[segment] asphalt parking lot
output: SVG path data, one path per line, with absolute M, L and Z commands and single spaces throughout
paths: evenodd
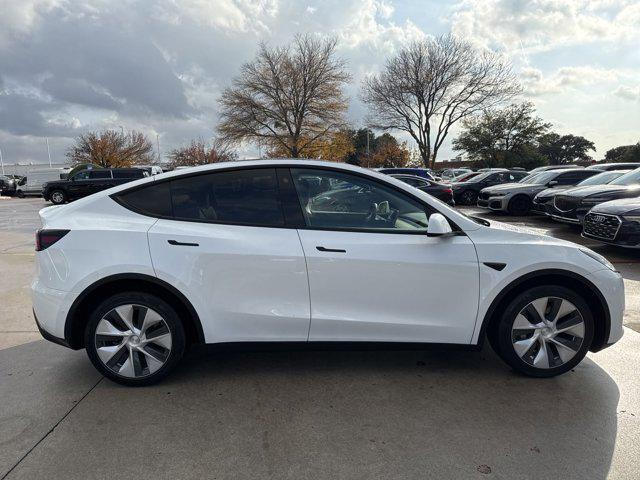
M 620 250 L 581 239 L 574 228 L 536 217 L 512 218 L 464 209 L 492 220 L 506 221 L 587 245 L 610 259 L 624 275 L 627 298 L 625 337 L 618 345 L 588 357 L 576 370 L 554 379 L 538 380 L 516 375 L 503 365 L 487 347 L 481 352 L 442 351 L 237 351 L 205 347 L 192 350 L 176 373 L 157 386 L 134 389 L 122 387 L 100 377 L 82 351 L 74 352 L 41 340 L 31 315 L 28 285 L 34 269 L 33 232 L 39 225 L 37 211 L 46 204 L 40 199 L 0 199 L 0 478 L 292 478 L 438 478 L 637 479 L 640 430 L 640 335 L 632 330 L 640 331 L 640 252 Z

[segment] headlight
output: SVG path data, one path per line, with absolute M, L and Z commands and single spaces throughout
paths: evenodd
M 490 197 L 502 197 L 506 195 L 506 193 L 489 193 Z
M 623 219 L 628 221 L 640 223 L 640 216 L 623 216 Z
M 589 249 L 585 248 L 578 249 L 583 253 L 600 263 L 604 266 L 608 268 L 613 271 L 616 271 L 614 265 L 603 256 Z

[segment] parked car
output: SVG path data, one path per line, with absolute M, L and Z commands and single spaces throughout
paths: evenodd
M 443 181 L 447 181 L 454 182 L 457 178 L 461 176 L 472 172 L 472 170 L 468 168 L 459 168 L 455 169 L 445 169 L 442 174 L 441 177 Z
M 16 196 L 21 198 L 25 196 L 42 196 L 44 184 L 51 181 L 62 180 L 66 179 L 69 169 L 63 168 L 42 168 L 28 170 L 25 176 L 16 186 Z
M 401 181 L 435 197 L 444 202 L 455 207 L 455 203 L 453 197 L 453 192 L 451 186 L 431 181 L 420 177 L 408 175 L 399 175 L 395 174 L 391 176 Z
M 603 171 L 628 170 L 636 169 L 640 167 L 640 163 L 626 162 L 622 162 L 618 163 L 606 163 L 594 164 L 585 168 L 590 169 L 595 169 Z
M 553 187 L 568 189 L 583 180 L 599 173 L 597 170 L 575 169 L 565 169 L 545 171 L 536 174 L 530 174 L 518 183 L 509 183 L 492 187 L 484 188 L 480 193 L 477 205 L 491 210 L 507 212 L 512 215 L 525 215 L 530 212 L 534 197 L 543 190 Z
M 568 169 L 571 168 L 584 168 L 578 165 L 549 165 L 547 166 L 543 166 L 532 169 L 534 170 L 529 171 L 530 174 L 534 174 L 539 173 L 550 170 Z
M 428 180 L 435 181 L 435 177 L 429 170 L 422 168 L 381 168 L 376 171 L 385 174 L 390 175 L 395 174 L 399 174 L 416 176 L 424 178 Z
M 13 196 L 15 192 L 16 185 L 16 181 L 12 178 L 8 176 L 4 175 L 0 175 L 0 195 L 9 196 Z
M 585 188 L 597 185 L 606 185 L 628 172 L 630 170 L 613 170 L 599 173 L 578 183 L 575 187 L 567 189 L 552 188 L 544 190 L 538 194 L 534 199 L 532 210 L 548 215 L 555 220 L 576 224 L 581 223 L 584 216 L 591 207 L 573 208 L 576 206 L 566 199 L 574 195 L 580 195 L 580 192 Z
M 630 248 L 640 248 L 640 198 L 631 198 L 605 202 L 595 206 L 587 213 L 584 219 L 582 236 L 598 240 L 604 243 Z
M 454 180 L 457 182 L 462 182 L 470 180 L 472 178 L 477 176 L 481 174 L 483 172 L 477 171 L 475 172 L 471 172 L 461 175 Z
M 585 186 L 569 190 L 556 195 L 554 201 L 554 210 L 552 214 L 554 219 L 570 223 L 581 223 L 587 213 L 596 205 L 613 200 L 628 198 L 635 198 L 640 197 L 640 167 L 624 174 L 604 185 Z
M 519 171 L 499 170 L 501 171 L 488 171 L 480 174 L 468 180 L 453 183 L 452 187 L 454 194 L 454 199 L 457 204 L 474 205 L 477 203 L 479 192 L 484 188 L 491 186 L 508 183 L 518 182 L 527 176 L 527 173 Z
M 150 175 L 144 170 L 135 168 L 123 168 L 121 169 L 100 169 L 82 170 L 78 172 L 72 177 L 66 180 L 55 181 L 47 182 L 43 187 L 43 195 L 44 199 L 57 205 L 93 194 L 94 193 L 125 183 L 148 176 Z
M 108 378 L 127 385 L 144 385 L 158 380 L 174 369 L 190 343 L 269 342 L 386 342 L 433 343 L 480 347 L 486 337 L 505 362 L 520 373 L 549 378 L 575 368 L 589 350 L 598 351 L 621 339 L 625 291 L 621 276 L 603 256 L 581 246 L 464 215 L 395 178 L 350 165 L 297 159 L 221 163 L 146 178 L 96 194 L 79 202 L 39 211 L 43 227 L 36 235 L 37 276 L 32 284 L 33 312 L 44 338 L 75 349 L 85 348 L 95 367 Z M 308 182 L 319 178 L 324 191 L 311 195 Z

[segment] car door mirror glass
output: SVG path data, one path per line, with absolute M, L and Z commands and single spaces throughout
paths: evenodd
M 427 232 L 427 236 L 439 236 L 446 235 L 452 233 L 452 229 L 448 221 L 445 216 L 439 213 L 433 213 L 429 218 Z

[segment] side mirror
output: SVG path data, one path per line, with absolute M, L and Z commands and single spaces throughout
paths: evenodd
M 448 221 L 442 214 L 438 213 L 433 213 L 429 218 L 427 232 L 427 236 L 431 237 L 447 235 L 453 232 L 451 227 Z
M 553 187 L 557 185 L 558 185 L 558 181 L 553 180 L 549 182 L 548 182 L 547 186 L 549 187 Z

